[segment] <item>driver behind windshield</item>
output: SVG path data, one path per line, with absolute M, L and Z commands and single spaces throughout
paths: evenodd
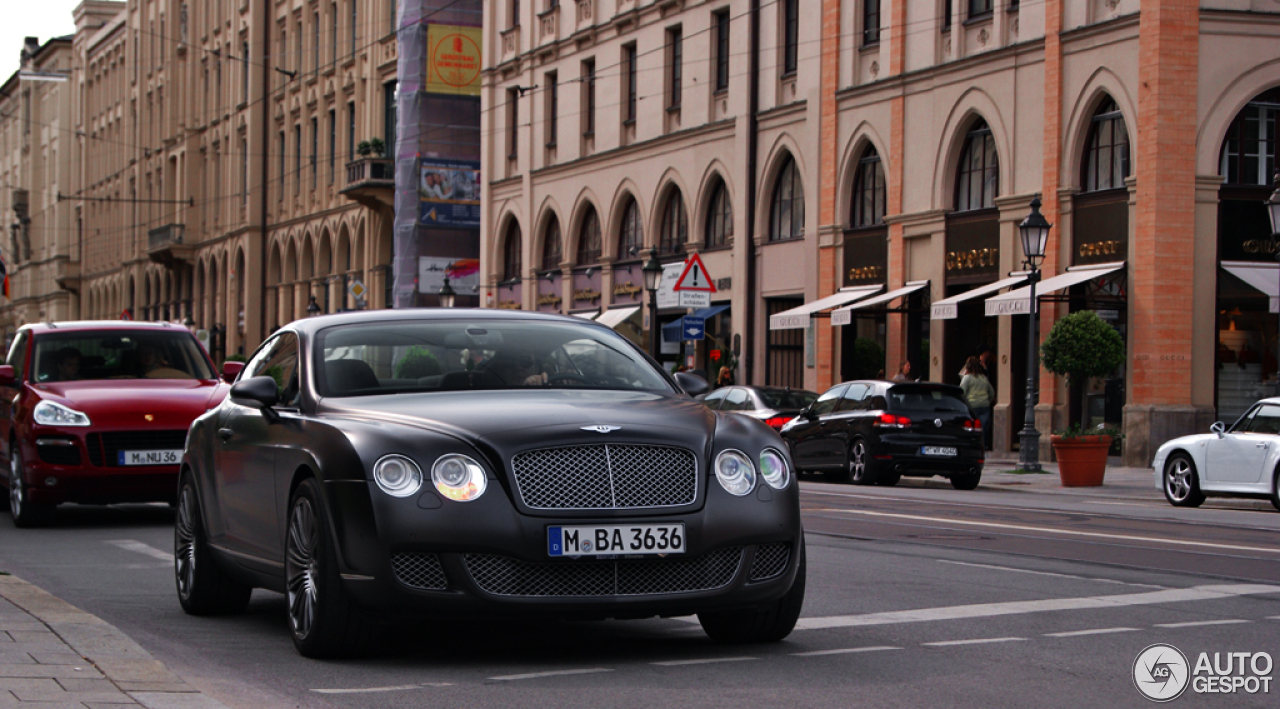
M 503 351 L 495 354 L 484 367 L 499 377 L 506 386 L 542 386 L 547 383 L 548 375 L 538 364 L 534 357 L 528 353 Z

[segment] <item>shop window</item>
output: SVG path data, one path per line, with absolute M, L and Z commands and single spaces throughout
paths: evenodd
M 686 214 L 682 196 L 679 190 L 673 190 L 667 201 L 663 214 L 660 231 L 659 250 L 661 254 L 673 254 L 683 252 L 688 238 L 688 230 Z
M 994 200 L 998 193 L 999 160 L 992 133 L 985 120 L 979 119 L 969 130 L 959 164 L 959 172 L 956 184 L 955 211 L 967 211 L 994 207 Z
M 599 220 L 595 209 L 590 207 L 580 230 L 577 249 L 577 264 L 583 266 L 597 263 L 601 255 L 601 233 Z
M 1125 179 L 1130 173 L 1129 139 L 1125 122 L 1114 100 L 1107 98 L 1098 109 L 1091 122 L 1086 158 L 1081 183 L 1084 191 L 1089 192 L 1123 188 Z
M 769 241 L 777 241 L 804 238 L 804 214 L 805 210 L 803 188 L 794 159 L 788 155 L 774 187 L 771 210 Z
M 707 216 L 706 235 L 706 246 L 710 248 L 727 246 L 733 234 L 733 218 L 731 201 L 728 194 L 727 187 L 723 180 L 717 179 Z
M 504 258 L 503 279 L 507 281 L 517 280 L 521 277 L 522 263 L 522 238 L 520 225 L 513 219 L 508 227 L 504 245 Z
M 625 210 L 619 234 L 617 258 L 621 260 L 637 255 L 643 246 L 643 231 L 637 203 L 634 199 L 630 199 Z M 589 263 L 580 260 L 579 263 Z
M 562 238 L 558 221 L 553 215 L 547 227 L 544 238 L 541 262 L 541 270 L 546 271 L 559 270 L 562 259 Z
M 852 198 L 850 223 L 853 228 L 862 228 L 883 225 L 886 208 L 886 185 L 882 163 L 874 147 L 868 147 L 858 165 Z

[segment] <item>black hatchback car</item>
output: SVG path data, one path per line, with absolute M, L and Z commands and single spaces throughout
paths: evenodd
M 854 381 L 833 386 L 781 430 L 798 470 L 836 474 L 854 484 L 895 485 L 903 475 L 927 477 L 937 475 L 949 478 L 955 489 L 972 490 L 979 484 L 985 455 L 981 423 L 969 410 L 960 387 L 933 383 L 900 383 L 888 381 Z

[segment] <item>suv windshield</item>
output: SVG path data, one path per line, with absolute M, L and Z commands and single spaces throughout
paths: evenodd
M 673 391 L 663 376 L 623 337 L 601 327 L 548 321 L 495 321 L 435 320 L 367 323 L 335 326 L 321 331 L 318 338 L 317 385 L 321 395 L 339 397 L 419 391 L 447 391 L 471 389 L 571 388 Z
M 802 390 L 775 389 L 759 388 L 758 393 L 767 407 L 777 410 L 801 410 L 816 400 L 817 394 L 813 392 Z
M 115 379 L 213 379 L 214 375 L 206 357 L 194 337 L 188 331 L 124 330 L 105 330 L 100 332 L 82 331 L 59 333 L 42 333 L 36 337 L 31 380 L 38 382 L 75 381 Z
M 917 411 L 941 413 L 969 413 L 969 409 L 959 388 L 950 387 L 905 386 L 899 385 L 889 389 L 887 393 L 888 409 L 892 411 Z

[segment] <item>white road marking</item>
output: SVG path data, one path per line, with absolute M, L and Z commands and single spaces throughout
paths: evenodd
M 1107 583 L 1154 588 L 1168 588 L 1160 585 L 1126 582 L 1117 580 L 1041 571 L 994 565 L 965 562 L 945 559 L 938 559 L 939 562 L 957 565 L 992 569 L 1012 572 L 1059 577 Z
M 347 689 L 311 689 L 312 692 L 323 694 L 353 694 L 376 693 L 411 690 L 433 687 L 442 687 L 453 686 L 453 683 L 445 682 L 433 682 L 427 683 L 393 686 Z
M 1043 634 L 1046 637 L 1054 637 L 1058 638 L 1073 637 L 1116 633 L 1137 631 L 1140 629 L 1127 627 L 1114 627 L 1112 628 L 1104 628 Z
M 985 644 L 1009 642 L 1026 640 L 1025 638 L 1017 637 L 1001 637 L 997 638 L 989 638 L 962 640 L 942 641 L 922 643 L 923 646 L 936 647 L 956 646 L 978 644 Z
M 966 525 L 1026 532 L 1035 532 L 1117 540 L 1134 541 L 1238 551 L 1247 551 L 1280 554 L 1280 548 L 1273 548 L 1223 544 L 1180 539 L 1151 537 L 1062 529 L 1047 527 L 986 522 L 895 513 L 833 508 L 806 509 L 805 512 L 828 512 L 941 523 Z
M 104 543 L 110 544 L 125 550 L 142 554 L 167 561 L 171 563 L 174 561 L 172 553 L 161 550 L 136 540 L 126 539 L 120 540 L 104 540 Z
M 866 647 L 849 648 L 793 653 L 792 655 L 798 657 L 811 657 L 842 654 L 897 650 L 901 650 L 901 647 L 889 646 L 864 646 Z
M 1275 615 L 1277 616 L 1268 616 L 1268 619 L 1276 620 L 1280 620 L 1280 615 Z
M 615 670 L 604 668 L 586 668 L 584 669 L 578 669 L 540 672 L 491 677 L 489 679 L 493 681 L 515 681 L 557 676 L 582 675 L 587 674 L 611 672 Z
M 1225 619 L 1219 620 L 1187 622 L 1160 624 L 1155 624 L 1154 627 L 1167 628 L 1177 628 L 1207 626 L 1237 624 L 1243 624 L 1252 622 L 1252 621 L 1241 619 Z
M 675 666 L 698 665 L 760 660 L 756 657 L 741 656 L 739 657 L 707 658 L 700 659 L 682 660 L 651 662 L 650 664 L 660 666 Z
M 853 615 L 800 618 L 795 630 L 804 630 L 979 618 L 1052 611 L 1096 609 L 1115 609 L 1125 607 L 1191 601 L 1220 600 L 1238 596 L 1280 593 L 1280 586 L 1255 584 L 1226 584 L 1200 586 L 1181 589 L 1167 589 L 1133 594 L 988 603 Z

